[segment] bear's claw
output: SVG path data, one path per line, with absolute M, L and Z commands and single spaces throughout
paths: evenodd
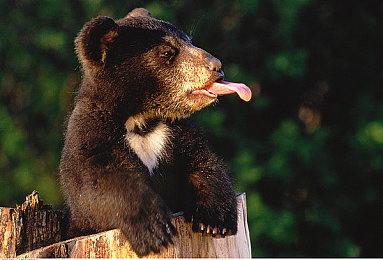
M 230 229 L 229 232 L 227 228 L 220 228 L 216 226 L 206 225 L 202 224 L 204 223 L 199 223 L 198 225 L 198 229 L 195 229 L 193 223 L 193 231 L 196 232 L 202 233 L 202 235 L 210 235 L 213 237 L 219 237 L 223 238 L 234 234 Z

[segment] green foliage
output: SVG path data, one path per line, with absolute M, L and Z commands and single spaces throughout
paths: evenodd
M 79 66 L 74 51 L 73 40 L 86 21 L 98 15 L 106 15 L 119 18 L 135 7 L 147 7 L 155 17 L 170 21 L 193 37 L 193 42 L 221 59 L 227 80 L 244 82 L 252 88 L 255 99 L 246 104 L 233 95 L 221 97 L 219 104 L 199 112 L 192 116 L 205 131 L 212 147 L 227 163 L 236 184 L 237 192 L 247 192 L 247 204 L 253 256 L 331 256 L 336 257 L 383 256 L 381 244 L 383 211 L 382 205 L 383 139 L 383 74 L 381 65 L 383 37 L 378 31 L 383 25 L 382 3 L 378 1 L 349 1 L 347 6 L 338 1 L 300 0 L 280 1 L 248 0 L 119 1 L 90 0 L 72 1 L 7 1 L 0 1 L 0 182 L 0 206 L 14 206 L 23 202 L 25 196 L 34 189 L 39 190 L 45 202 L 61 208 L 63 200 L 56 181 L 65 123 L 80 77 Z

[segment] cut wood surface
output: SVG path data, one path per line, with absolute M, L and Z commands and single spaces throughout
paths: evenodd
M 238 232 L 236 235 L 223 238 L 214 238 L 193 232 L 191 228 L 191 224 L 185 222 L 183 217 L 179 216 L 172 219 L 172 222 L 176 228 L 178 233 L 173 239 L 174 244 L 163 250 L 158 254 L 151 254 L 147 258 L 192 258 L 215 257 L 224 258 L 231 257 L 240 258 L 244 257 L 248 258 L 251 257 L 250 239 L 247 222 L 246 207 L 246 198 L 244 193 L 238 196 Z M 21 254 L 16 254 L 20 258 L 41 258 L 45 257 L 54 258 L 134 258 L 138 257 L 131 249 L 129 244 L 118 229 L 112 230 L 92 235 L 80 237 L 57 243 Z M 11 255 L 7 256 L 0 253 L 0 257 L 15 257 L 16 255 Z M 3 240 L 2 248 L 6 242 L 11 247 L 13 246 L 4 240 Z M 3 224 L 3 217 L 0 222 Z

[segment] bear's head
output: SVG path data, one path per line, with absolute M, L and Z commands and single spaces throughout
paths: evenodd
M 217 94 L 204 90 L 216 82 L 222 80 L 224 75 L 221 69 L 221 62 L 206 51 L 193 46 L 189 37 L 169 23 L 153 18 L 147 10 L 139 8 L 129 13 L 125 18 L 116 21 L 110 18 L 101 16 L 92 20 L 85 25 L 76 39 L 76 49 L 84 72 L 84 82 L 80 90 L 83 94 L 105 103 L 113 104 L 115 109 L 124 112 L 124 117 L 137 116 L 151 118 L 155 117 L 176 119 L 184 117 L 216 101 Z

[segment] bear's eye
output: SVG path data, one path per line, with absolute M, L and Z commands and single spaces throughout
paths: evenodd
M 170 50 L 163 52 L 162 55 L 164 58 L 168 58 L 168 59 L 172 58 L 176 55 L 176 51 L 172 50 Z

